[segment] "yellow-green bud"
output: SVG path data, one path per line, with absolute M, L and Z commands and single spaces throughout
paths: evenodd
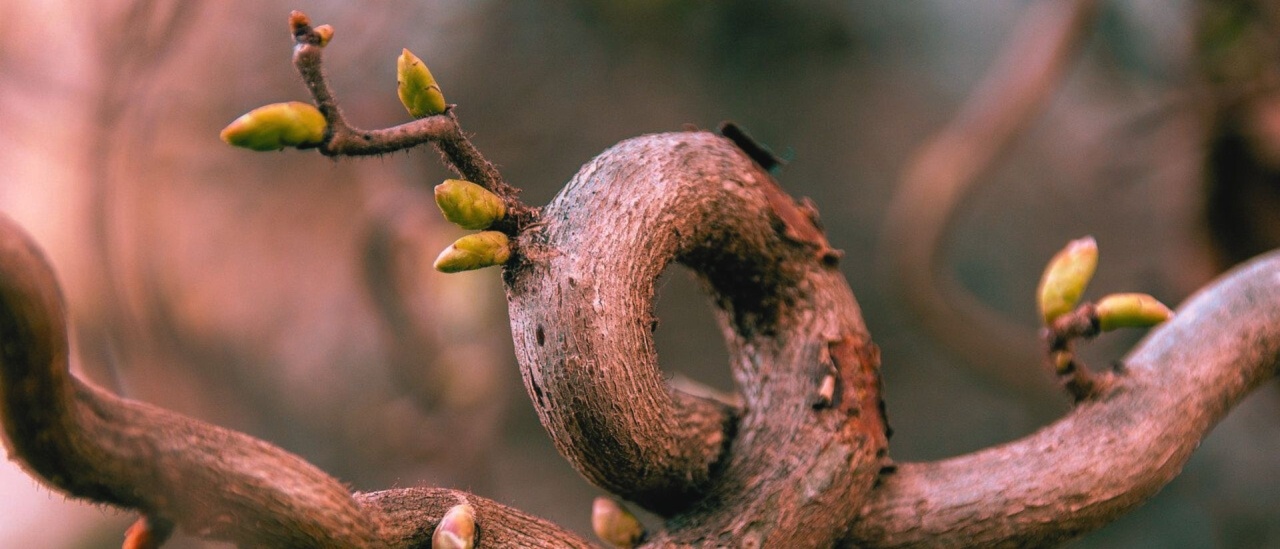
M 220 135 L 221 139 L 229 144 L 258 151 L 280 150 L 286 147 L 313 147 L 322 144 L 327 126 L 324 117 L 317 108 L 310 104 L 299 102 L 287 102 L 267 105 L 253 110 L 241 116 L 223 129 Z
M 603 497 L 598 497 L 593 501 L 592 516 L 592 525 L 595 533 L 599 539 L 618 548 L 633 548 L 644 538 L 644 527 L 634 515 L 611 498 Z
M 464 229 L 484 229 L 503 218 L 506 212 L 504 203 L 497 195 L 472 182 L 454 179 L 449 179 L 434 188 L 436 202 L 446 219 Z
M 440 521 L 433 535 L 432 542 L 432 549 L 470 549 L 474 548 L 475 526 L 474 508 L 467 504 L 460 504 L 451 508 Z
M 510 248 L 507 236 L 501 232 L 493 231 L 486 231 L 461 237 L 442 252 L 434 262 L 434 268 L 440 272 L 453 273 L 504 264 L 510 258 Z
M 313 29 L 318 36 L 320 41 L 319 44 L 322 47 L 327 46 L 334 33 L 334 28 L 330 25 L 327 24 L 318 26 Z
M 1070 242 L 1050 260 L 1039 283 L 1037 304 L 1045 325 L 1049 324 L 1059 316 L 1071 311 L 1075 307 L 1095 272 L 1098 259 L 1098 251 L 1096 241 L 1091 237 L 1087 236 Z
M 1138 293 L 1111 294 L 1102 298 L 1097 302 L 1096 307 L 1100 330 L 1107 331 L 1127 327 L 1145 328 L 1159 324 L 1173 317 L 1173 312 L 1165 305 L 1150 295 Z
M 416 56 L 405 48 L 397 61 L 398 96 L 413 118 L 420 118 L 445 112 L 446 104 L 441 89 L 424 63 Z

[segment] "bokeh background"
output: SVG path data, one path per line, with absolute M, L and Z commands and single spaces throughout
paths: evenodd
M 81 375 L 120 393 L 264 438 L 303 456 L 360 490 L 427 484 L 467 489 L 589 533 L 590 499 L 597 495 L 553 450 L 519 384 L 497 271 L 440 276 L 429 268 L 437 252 L 462 233 L 439 220 L 429 189 L 449 174 L 430 150 L 335 162 L 312 152 L 251 153 L 221 144 L 217 131 L 241 113 L 268 102 L 307 99 L 291 65 L 287 13 L 298 8 L 338 31 L 325 56 L 329 73 L 348 118 L 366 128 L 406 121 L 395 95 L 394 59 L 405 46 L 426 60 L 476 143 L 533 204 L 543 204 L 589 158 L 627 136 L 735 121 L 788 159 L 779 179 L 791 193 L 814 199 L 883 356 L 894 458 L 913 461 L 954 455 L 1026 435 L 1066 411 L 1066 398 L 1021 350 L 1035 344 L 1034 288 L 1044 261 L 1068 239 L 1093 233 L 1103 252 L 1093 292 L 1146 291 L 1175 304 L 1233 262 L 1279 243 L 1280 104 L 1274 99 L 1280 35 L 1275 1 L 1103 0 L 1045 104 L 957 204 L 936 253 L 951 291 L 975 298 L 1010 329 L 995 330 L 962 315 L 924 322 L 888 258 L 918 238 L 909 224 L 887 231 L 886 214 L 916 153 L 974 94 L 995 58 L 1022 49 L 1010 32 L 1043 0 L 685 1 L 674 0 L 448 1 L 7 0 L 0 4 L 0 211 L 21 221 L 47 250 L 61 277 L 73 319 Z M 1252 396 L 1211 435 L 1178 478 L 1144 507 L 1072 547 L 1280 547 L 1280 392 L 1271 384 Z M 116 548 L 133 516 L 72 501 L 39 486 L 11 462 L 0 463 L 0 547 Z M 673 267 L 660 286 L 658 351 L 666 372 L 731 392 L 726 355 L 707 302 L 688 273 Z M 1085 356 L 1098 365 L 1118 359 L 1140 334 L 1117 334 L 1088 345 Z M 981 339 L 981 357 L 945 342 Z M 218 547 L 180 536 L 173 547 Z

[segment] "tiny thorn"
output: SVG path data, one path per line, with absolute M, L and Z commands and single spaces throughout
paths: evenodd
M 813 406 L 816 409 L 828 408 L 832 405 L 835 393 L 835 377 L 831 375 L 826 375 L 822 380 L 818 390 L 817 398 Z
M 767 147 L 754 139 L 735 123 L 726 121 L 719 126 L 721 135 L 733 142 L 737 147 L 745 153 L 754 161 L 767 171 L 771 172 L 776 168 L 782 166 L 786 163 Z
M 828 267 L 838 267 L 841 259 L 845 253 L 841 250 L 828 248 L 821 253 L 821 260 L 822 264 Z

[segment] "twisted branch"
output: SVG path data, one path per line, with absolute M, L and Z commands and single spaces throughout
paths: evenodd
M 1006 547 L 1044 546 L 1062 542 L 1107 524 L 1142 503 L 1178 474 L 1190 455 L 1216 423 L 1248 393 L 1275 375 L 1280 361 L 1280 252 L 1273 252 L 1231 271 L 1180 306 L 1174 319 L 1153 331 L 1123 362 L 1123 368 L 1110 377 L 1102 393 L 1074 408 L 1067 417 L 1025 438 L 968 455 L 932 463 L 902 464 L 874 493 L 846 546 L 907 547 L 963 546 Z
M 554 443 L 579 471 L 596 484 L 669 517 L 648 546 L 770 546 L 770 547 L 1028 546 L 1054 544 L 1110 522 L 1155 492 L 1175 475 L 1210 428 L 1249 391 L 1274 375 L 1280 358 L 1280 251 L 1240 268 L 1191 300 L 1126 359 L 1124 366 L 1066 417 L 1026 439 L 940 462 L 894 465 L 887 460 L 887 428 L 880 398 L 879 356 L 865 329 L 856 302 L 835 266 L 839 253 L 832 250 L 807 209 L 792 201 L 752 159 L 729 140 L 702 132 L 652 135 L 623 142 L 588 163 L 535 223 L 512 226 L 519 252 L 504 267 L 518 358 L 528 391 Z M 10 457 L 64 493 L 112 505 L 134 508 L 147 515 L 137 536 L 162 538 L 170 523 L 201 537 L 229 540 L 244 546 L 424 547 L 447 508 L 469 502 L 477 510 L 478 547 L 585 547 L 589 544 L 561 528 L 469 493 L 423 487 L 356 495 L 302 459 L 247 436 L 103 392 L 68 373 L 67 320 L 52 270 L 29 239 L 11 222 L 0 219 L 0 416 Z M 671 390 L 661 379 L 651 338 L 654 280 L 672 260 L 684 263 L 702 277 L 718 308 L 744 404 L 740 410 Z M 319 44 L 301 27 L 300 51 Z M 328 91 L 326 116 L 340 120 Z
M 12 221 L 0 217 L 0 419 L 9 456 L 51 486 L 71 496 L 139 511 L 161 525 L 171 521 L 190 534 L 237 543 L 246 547 L 418 547 L 427 542 L 447 502 L 467 501 L 476 507 L 486 538 L 496 546 L 525 546 L 532 535 L 549 547 L 587 547 L 587 542 L 548 523 L 481 498 L 454 491 L 416 489 L 352 496 L 345 486 L 300 458 L 252 437 L 111 394 L 70 375 L 65 311 L 53 271 L 32 241 Z
M 881 420 L 875 386 L 876 357 L 838 276 L 821 258 L 822 238 L 749 159 L 725 140 L 703 133 L 652 136 L 623 143 L 589 164 L 548 211 L 564 221 L 522 234 L 528 254 L 509 270 L 513 326 L 528 385 L 558 445 L 592 480 L 662 508 L 663 498 L 637 489 L 673 482 L 673 491 L 702 498 L 690 508 L 674 507 L 666 530 L 652 537 L 651 544 L 783 543 L 788 547 L 843 546 L 1027 546 L 1060 542 L 1114 520 L 1170 481 L 1211 426 L 1252 389 L 1275 374 L 1280 349 L 1280 252 L 1261 258 L 1203 290 L 1133 352 L 1105 389 L 1050 427 L 1019 441 L 940 462 L 889 466 L 879 458 Z M 413 489 L 355 496 L 299 458 L 255 439 L 107 394 L 68 374 L 65 317 L 53 274 L 32 243 L 9 221 L 0 222 L 0 416 L 10 455 L 48 483 L 73 496 L 133 508 L 195 534 L 252 546 L 408 547 L 423 542 L 447 504 L 467 501 L 477 508 L 483 546 L 582 547 L 587 543 L 547 523 L 461 492 Z M 720 304 L 746 406 L 738 417 L 721 408 L 724 443 L 708 444 L 718 431 L 687 416 L 702 406 L 666 392 L 659 379 L 630 393 L 627 384 L 654 374 L 646 348 L 653 275 L 670 257 L 687 263 L 703 275 Z M 699 472 L 688 457 L 723 446 L 701 483 L 684 489 L 668 471 Z M 665 393 L 675 418 L 652 420 L 693 437 L 672 437 L 637 423 Z M 657 454 L 650 470 L 614 455 L 629 451 Z
M 520 236 L 521 261 L 506 270 L 513 335 L 526 386 L 546 429 L 564 456 L 593 483 L 673 519 L 652 544 L 760 544 L 773 547 L 821 546 L 847 527 L 858 507 L 843 504 L 863 497 L 874 481 L 884 458 L 886 435 L 880 404 L 878 360 L 852 295 L 830 258 L 837 256 L 807 213 L 780 189 L 767 172 L 727 139 L 701 132 L 643 136 L 619 144 L 588 163 L 545 210 L 542 224 Z M 714 298 L 729 346 L 734 374 L 745 403 L 741 412 L 672 391 L 661 379 L 652 340 L 654 281 L 672 260 L 683 262 L 701 277 Z

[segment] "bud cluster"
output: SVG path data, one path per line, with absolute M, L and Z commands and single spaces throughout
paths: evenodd
M 1070 312 L 1075 308 L 1093 276 L 1098 262 L 1098 247 L 1093 237 L 1085 237 L 1071 242 L 1048 262 L 1039 284 L 1037 303 L 1045 325 L 1050 325 L 1059 317 Z M 1169 308 L 1150 295 L 1137 293 L 1108 294 L 1096 302 L 1094 311 L 1099 329 L 1104 332 L 1126 327 L 1151 327 L 1172 318 L 1173 313 Z

